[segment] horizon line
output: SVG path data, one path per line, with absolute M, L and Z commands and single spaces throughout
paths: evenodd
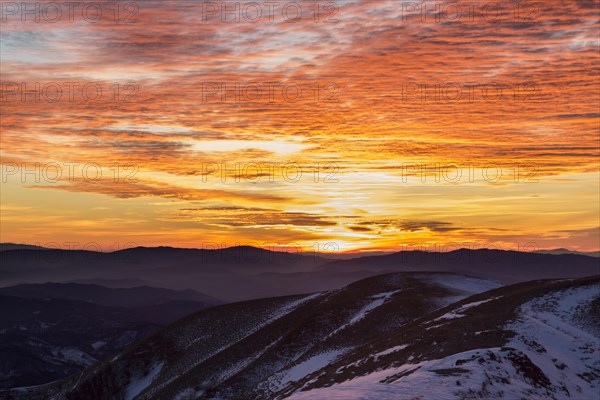
M 38 247 L 30 249 L 14 249 L 0 250 L 0 252 L 16 250 L 51 250 L 74 251 L 83 251 L 108 254 L 123 251 L 135 249 L 165 249 L 217 251 L 244 248 L 248 248 L 272 252 L 300 253 L 301 254 L 318 254 L 334 256 L 337 255 L 355 255 L 359 256 L 362 254 L 370 256 L 374 253 L 386 253 L 381 255 L 387 255 L 404 252 L 446 253 L 462 250 L 476 251 L 480 250 L 503 251 L 508 251 L 524 253 L 538 253 L 554 251 L 563 251 L 577 255 L 588 255 L 591 253 L 600 253 L 600 249 L 582 251 L 563 248 L 535 249 L 537 250 L 527 251 L 504 248 L 481 247 L 471 248 L 463 246 L 446 250 L 439 249 L 435 250 L 420 248 L 425 246 L 415 246 L 416 248 L 393 250 L 386 248 L 376 249 L 378 248 L 356 249 L 345 251 L 304 250 L 301 246 L 280 245 L 258 246 L 239 244 L 230 246 L 214 247 L 179 247 L 170 245 L 150 246 L 146 246 L 142 245 L 107 251 L 89 248 L 49 247 L 37 244 L 6 242 L 0 242 L 0 246 L 8 245 L 13 246 L 21 246 Z

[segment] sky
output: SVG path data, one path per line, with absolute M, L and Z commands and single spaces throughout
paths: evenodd
M 59 2 L 1 3 L 0 151 L 2 172 L 0 241 L 35 243 L 52 247 L 112 250 L 131 246 L 226 247 L 242 244 L 333 251 L 424 249 L 445 251 L 460 247 L 486 247 L 528 251 L 564 247 L 585 252 L 600 249 L 599 177 L 600 135 L 599 1 L 479 2 L 368 0 L 250 2 L 170 0 L 166 1 L 86 2 L 75 5 Z

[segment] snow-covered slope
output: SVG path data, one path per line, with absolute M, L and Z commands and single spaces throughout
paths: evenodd
M 464 346 L 464 341 L 450 335 L 430 345 L 450 351 L 424 352 L 418 341 L 410 341 L 387 350 L 349 358 L 325 371 L 319 371 L 311 376 L 284 397 L 295 400 L 321 399 L 336 400 L 361 399 L 365 400 L 428 399 L 446 400 L 465 399 L 567 399 L 596 400 L 600 398 L 600 279 L 533 284 L 528 293 L 499 289 L 482 300 L 464 302 L 460 305 L 449 307 L 443 315 L 428 318 L 418 324 L 429 332 L 445 330 L 453 335 L 457 328 L 462 329 L 462 335 L 474 343 L 470 346 Z M 535 293 L 540 295 L 514 307 L 515 313 L 506 322 L 495 328 L 493 324 L 482 324 L 473 315 L 487 315 L 495 309 L 511 310 L 516 299 L 525 299 Z M 378 362 L 382 355 L 387 355 L 387 362 Z M 336 383 L 335 375 L 343 376 Z
M 181 399 L 270 399 L 296 382 L 353 352 L 365 343 L 383 334 L 394 332 L 407 323 L 455 301 L 476 293 L 501 286 L 496 282 L 444 273 L 397 273 L 363 279 L 342 289 L 310 295 L 258 300 L 213 307 L 184 319 L 129 349 L 113 359 L 90 367 L 83 374 L 43 388 L 22 392 L 29 400 L 52 395 L 61 395 L 82 398 L 92 395 L 99 399 Z

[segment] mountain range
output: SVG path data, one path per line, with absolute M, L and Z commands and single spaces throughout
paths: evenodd
M 12 400 L 62 398 L 66 399 L 157 400 L 219 399 L 244 400 L 294 399 L 298 400 L 349 399 L 381 400 L 416 399 L 596 399 L 600 388 L 600 276 L 572 279 L 544 279 L 503 286 L 498 282 L 450 273 L 413 272 L 385 274 L 367 278 L 339 289 L 305 295 L 268 298 L 215 306 L 195 313 L 128 347 L 118 354 L 65 379 L 46 385 L 3 392 L 0 398 Z
M 599 260 L 588 255 L 461 249 L 449 252 L 408 251 L 335 258 L 306 253 L 276 252 L 248 246 L 211 250 L 139 247 L 110 253 L 29 248 L 0 251 L 0 372 L 1 398 L 132 399 L 243 399 L 397 398 L 397 387 L 438 380 L 447 393 L 449 382 L 457 384 L 447 399 L 498 398 L 505 392 L 516 398 L 527 393 L 559 399 L 594 389 L 596 365 L 587 361 L 598 354 L 597 308 L 598 288 Z M 565 339 L 580 343 L 581 354 L 560 354 Z M 550 382 L 562 382 L 563 392 L 544 380 L 532 382 L 529 374 L 541 371 Z M 518 336 L 525 325 L 544 330 L 540 337 Z M 538 360 L 530 352 L 537 344 L 554 358 Z M 558 292 L 571 299 L 571 308 L 552 308 L 562 300 Z M 444 398 L 440 393 L 424 392 L 414 398 Z M 570 365 L 569 370 L 555 374 L 553 365 Z M 472 361 L 476 358 L 486 372 L 478 375 Z M 517 382 L 520 389 L 511 389 L 506 381 Z M 498 376 L 491 370 L 506 367 Z M 558 331 L 566 334 L 567 339 L 556 337 Z M 365 395 L 353 397 L 354 390 Z M 542 326 L 544 320 L 555 325 Z M 37 386 L 33 389 L 10 389 Z
M 600 263 L 597 258 L 573 254 L 559 255 L 483 249 L 475 250 L 463 249 L 447 252 L 404 251 L 395 253 L 338 260 L 327 259 L 316 254 L 278 252 L 252 247 L 235 247 L 215 250 L 185 249 L 166 247 L 151 248 L 139 247 L 110 253 L 70 250 L 7 250 L 0 252 L 0 285 L 4 287 L 27 283 L 66 282 L 125 282 L 141 279 L 146 285 L 179 290 L 191 289 L 225 301 L 240 301 L 250 299 L 298 294 L 335 289 L 366 277 L 385 273 L 409 271 L 440 271 L 466 274 L 508 283 L 522 282 L 533 279 L 572 278 L 600 274 Z

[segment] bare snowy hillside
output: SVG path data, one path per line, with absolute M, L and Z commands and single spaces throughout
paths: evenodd
M 92 395 L 96 398 L 117 399 L 185 399 L 198 397 L 234 399 L 251 398 L 270 398 L 292 383 L 321 368 L 383 334 L 396 331 L 408 322 L 465 297 L 500 286 L 496 282 L 444 273 L 400 273 L 367 278 L 339 290 L 308 295 L 259 300 L 213 307 L 190 316 L 129 349 L 117 357 L 89 368 L 82 374 L 56 384 L 31 391 L 12 391 L 16 399 L 22 392 L 28 398 L 44 398 L 51 393 L 81 398 Z
M 293 399 L 297 400 L 500 399 L 597 399 L 600 364 L 600 277 L 571 280 L 543 280 L 504 286 L 492 281 L 446 273 L 396 273 L 367 278 L 338 290 L 307 295 L 257 300 L 214 307 L 194 314 L 133 345 L 117 356 L 88 368 L 82 373 L 46 386 L 2 393 L 2 399 L 43 399 L 192 400 L 244 400 Z
M 493 291 L 483 296 L 448 307 L 443 314 L 437 313 L 417 323 L 413 328 L 421 328 L 428 332 L 422 335 L 407 335 L 399 346 L 393 342 L 386 346 L 381 346 L 382 342 L 367 346 L 365 351 L 305 378 L 303 383 L 294 387 L 295 393 L 278 397 L 297 400 L 320 399 L 336 400 L 361 399 L 385 400 L 404 399 L 569 399 L 592 400 L 600 398 L 600 281 L 596 279 L 531 284 L 531 294 L 541 294 L 514 308 L 514 300 L 528 294 L 522 290 L 514 291 L 511 287 Z M 492 315 L 497 313 L 511 315 L 504 324 Z

